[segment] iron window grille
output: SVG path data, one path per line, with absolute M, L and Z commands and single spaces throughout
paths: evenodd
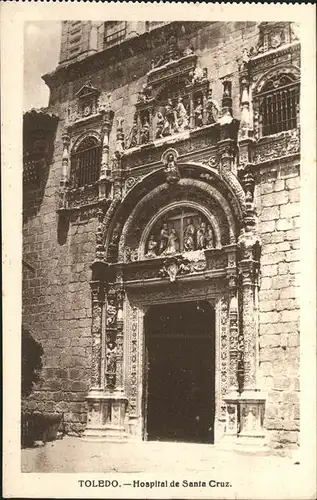
M 297 127 L 299 123 L 299 110 L 300 88 L 299 82 L 288 75 L 279 75 L 279 77 L 268 81 L 264 87 L 262 92 L 255 97 L 259 104 L 259 112 L 261 136 L 268 136 L 280 132 L 293 129 Z
M 95 138 L 90 137 L 83 140 L 80 144 L 76 152 L 73 153 L 71 159 L 71 184 L 73 188 L 77 188 L 96 183 L 99 179 L 100 174 L 101 152 L 101 148 L 98 142 Z
M 106 22 L 105 25 L 105 38 L 104 36 L 105 46 L 107 47 L 111 46 L 120 42 L 126 38 L 127 28 L 127 22 L 125 21 L 112 21 L 110 22 Z

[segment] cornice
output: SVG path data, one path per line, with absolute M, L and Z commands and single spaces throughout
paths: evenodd
M 269 61 L 277 57 L 294 52 L 299 51 L 300 51 L 300 41 L 296 41 L 285 45 L 283 45 L 275 49 L 272 49 L 266 52 L 261 53 L 257 55 L 250 57 L 250 62 L 251 66 L 255 66 L 260 62 L 267 60 Z

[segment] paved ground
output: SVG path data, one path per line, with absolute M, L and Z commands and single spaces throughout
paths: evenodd
M 127 443 L 111 443 L 89 442 L 76 438 L 67 437 L 36 448 L 22 450 L 22 472 L 89 473 L 101 473 L 103 478 L 110 473 L 128 473 L 130 483 L 136 480 L 144 480 L 143 474 L 150 474 L 154 479 L 177 478 L 181 481 L 208 481 L 212 480 L 230 484 L 229 488 L 223 487 L 207 487 L 202 489 L 202 498 L 248 498 L 279 499 L 314 498 L 314 496 L 305 496 L 302 488 L 309 479 L 304 475 L 308 470 L 294 463 L 294 459 L 271 456 L 260 456 L 226 451 L 210 445 L 157 442 Z M 178 488 L 172 498 L 184 498 L 189 495 L 194 498 L 193 488 Z M 159 499 L 163 488 L 147 490 L 147 498 L 153 496 Z M 134 491 L 140 497 L 145 494 L 145 489 Z M 123 498 L 130 497 L 125 487 L 122 491 Z M 91 476 L 83 475 L 84 480 Z M 114 496 L 120 497 L 117 490 Z M 96 494 L 90 487 L 89 492 Z M 196 487 L 195 494 L 199 494 Z

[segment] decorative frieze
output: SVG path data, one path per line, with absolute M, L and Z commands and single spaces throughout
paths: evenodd
M 263 138 L 255 145 L 253 156 L 253 163 L 258 164 L 273 161 L 276 159 L 297 154 L 299 154 L 300 148 L 300 129 L 292 129 L 292 130 L 281 132 L 272 136 Z

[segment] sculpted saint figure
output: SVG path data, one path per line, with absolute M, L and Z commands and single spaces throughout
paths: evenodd
M 167 223 L 163 223 L 163 226 L 160 233 L 159 252 L 159 254 L 161 254 L 165 252 L 167 247 L 169 235 L 168 227 Z
M 196 236 L 197 244 L 197 248 L 198 250 L 205 249 L 206 247 L 206 224 L 205 222 L 201 222 L 199 229 L 198 228 Z
M 136 146 L 137 146 L 138 138 L 138 127 L 137 118 L 135 115 L 132 127 L 130 131 L 129 137 L 128 140 L 128 148 L 132 148 Z
M 107 362 L 107 372 L 110 374 L 114 374 L 116 371 L 116 348 L 114 343 L 113 342 L 109 342 L 107 346 L 106 360 Z
M 177 182 L 180 178 L 180 173 L 176 162 L 174 158 L 173 154 L 169 154 L 167 158 L 167 161 L 166 166 L 164 170 L 166 174 L 167 181 L 171 183 L 173 182 Z
M 168 241 L 166 251 L 165 253 L 168 254 L 173 254 L 177 252 L 179 248 L 178 237 L 175 228 L 172 228 L 170 231 L 168 238 Z
M 163 132 L 165 120 L 163 114 L 159 111 L 156 116 L 157 120 L 156 125 L 155 137 L 156 139 L 164 137 L 163 136 Z
M 158 242 L 154 239 L 154 235 L 150 235 L 150 237 L 148 243 L 148 250 L 146 256 L 147 257 L 155 257 L 158 255 L 156 254 Z
M 187 112 L 183 103 L 181 97 L 178 98 L 178 103 L 176 107 L 177 122 L 178 128 L 178 129 L 182 131 L 188 128 L 188 124 L 189 124 Z
M 218 112 L 217 107 L 215 104 L 215 103 L 212 98 L 212 94 L 210 90 L 208 93 L 206 104 L 206 110 L 207 120 L 207 124 L 215 123 Z
M 203 124 L 203 109 L 202 102 L 200 98 L 198 98 L 197 101 L 196 106 L 194 110 L 194 114 L 195 124 L 196 127 L 201 127 Z
M 213 233 L 212 229 L 210 225 L 207 225 L 206 238 L 206 249 L 207 247 L 209 249 L 214 248 L 213 237 Z
M 190 251 L 194 250 L 195 246 L 194 242 L 195 228 L 195 227 L 191 218 L 187 221 L 187 225 L 184 232 L 184 247 L 185 251 Z
M 168 99 L 168 101 L 165 107 L 165 114 L 164 112 L 165 117 L 165 121 L 162 135 L 165 136 L 169 135 L 173 133 L 175 128 L 175 113 L 173 104 L 171 99 Z
M 146 119 L 142 127 L 141 132 L 141 144 L 146 144 L 148 141 L 149 143 L 149 124 L 147 120 Z

